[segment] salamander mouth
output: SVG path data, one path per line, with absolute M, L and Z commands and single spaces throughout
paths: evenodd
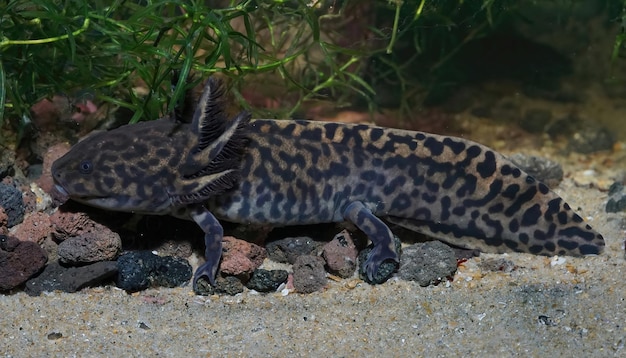
M 69 200 L 69 194 L 61 185 L 57 184 L 55 184 L 53 189 L 51 195 L 53 199 L 57 204 L 58 205 L 60 205 L 64 203 Z

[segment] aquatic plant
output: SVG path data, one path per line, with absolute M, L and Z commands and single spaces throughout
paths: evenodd
M 289 117 L 307 100 L 323 98 L 330 99 L 340 107 L 363 103 L 373 109 L 384 104 L 384 93 L 393 99 L 391 105 L 401 107 L 408 111 L 431 91 L 442 86 L 438 73 L 446 72 L 448 63 L 463 46 L 492 32 L 514 15 L 519 8 L 531 3 L 511 0 L 370 0 L 230 0 L 195 1 L 189 0 L 116 1 L 54 0 L 10 0 L 0 3 L 0 125 L 5 117 L 14 127 L 23 128 L 29 121 L 31 104 L 54 94 L 65 94 L 71 97 L 92 96 L 99 101 L 128 109 L 132 114 L 131 122 L 153 119 L 173 110 L 185 91 L 210 73 L 220 72 L 231 78 L 235 84 L 232 92 L 245 105 L 244 96 L 236 90 L 243 78 L 250 74 L 273 73 L 283 81 L 283 86 L 294 98 L 288 109 L 277 115 Z M 185 86 L 170 86 L 175 74 Z

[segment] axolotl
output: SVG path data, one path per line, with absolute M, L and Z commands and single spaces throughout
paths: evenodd
M 219 219 L 236 223 L 282 226 L 349 221 L 364 232 L 374 245 L 364 264 L 366 275 L 372 279 L 385 261 L 398 262 L 399 258 L 388 222 L 459 247 L 495 253 L 513 251 L 544 255 L 594 255 L 602 252 L 605 242 L 562 198 L 500 154 L 490 148 L 466 139 L 369 125 L 297 120 L 251 119 L 245 110 L 229 119 L 224 112 L 223 87 L 218 80 L 210 78 L 190 120 L 177 113 L 157 120 L 128 125 L 92 135 L 74 145 L 70 151 L 52 164 L 52 173 L 58 192 L 66 198 L 104 209 L 162 215 L 168 214 L 193 220 L 205 231 L 205 263 L 195 272 L 194 287 L 202 279 L 214 284 L 221 256 L 222 227 Z

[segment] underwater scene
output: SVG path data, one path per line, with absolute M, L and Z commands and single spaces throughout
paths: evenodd
M 82 0 L 10 0 L 0 4 L 0 311 L 0 357 L 134 356 L 216 356 L 223 357 L 330 356 L 334 357 L 563 356 L 619 357 L 626 353 L 626 289 L 623 284 L 626 250 L 626 2 L 618 0 L 577 1 L 445 0 L 242 0 L 86 2 Z

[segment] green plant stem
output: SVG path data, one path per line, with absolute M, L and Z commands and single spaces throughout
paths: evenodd
M 6 97 L 6 79 L 2 61 L 0 57 L 0 127 L 3 123 L 4 119 L 4 112 Z
M 426 1 L 427 0 L 422 0 L 419 6 L 416 11 L 416 13 L 414 17 L 415 20 L 419 18 L 421 15 L 425 5 Z
M 394 1 L 396 8 L 393 27 L 392 32 L 392 36 L 387 48 L 386 51 L 387 54 L 391 54 L 396 41 L 398 29 L 398 27 L 400 19 L 400 9 L 402 5 L 403 1 L 401 0 L 398 0 Z
M 11 40 L 7 38 L 3 38 L 0 42 L 0 50 L 5 47 L 13 45 L 32 45 L 49 43 L 67 39 L 71 36 L 68 34 L 48 38 L 29 40 Z M 87 30 L 89 28 L 90 20 L 89 18 L 85 18 L 82 27 L 72 32 L 72 36 L 76 36 Z

